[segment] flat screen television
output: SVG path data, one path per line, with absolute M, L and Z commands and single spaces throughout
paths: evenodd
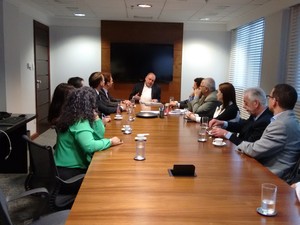
M 133 83 L 141 81 L 144 81 L 145 76 L 150 72 L 155 73 L 156 77 L 156 82 L 163 83 L 170 83 L 173 79 L 173 44 L 151 44 L 129 43 L 111 43 L 110 50 L 110 57 L 111 71 L 113 78 L 115 82 L 128 83 Z

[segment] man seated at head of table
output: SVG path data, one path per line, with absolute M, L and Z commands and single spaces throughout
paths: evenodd
M 108 115 L 112 113 L 116 113 L 118 109 L 119 105 L 121 109 L 121 111 L 126 111 L 127 106 L 130 104 L 130 101 L 128 100 L 114 98 L 114 97 L 110 95 L 109 90 L 113 85 L 113 79 L 111 73 L 105 72 L 101 72 L 104 78 L 104 83 L 102 87 L 99 91 L 99 101 L 103 106 L 101 110 L 105 115 Z
M 201 117 L 204 116 L 208 116 L 206 117 L 212 118 L 217 107 L 221 104 L 217 99 L 217 92 L 215 86 L 215 82 L 213 78 L 204 78 L 201 83 L 200 88 L 200 89 L 195 92 L 195 96 L 193 100 L 189 102 L 188 103 L 188 107 L 189 111 L 185 113 L 188 118 L 192 113 L 197 114 Z
M 269 169 L 269 170 L 288 183 L 292 181 L 295 174 L 291 174 L 300 157 L 300 127 L 299 122 L 293 110 L 296 103 L 298 94 L 294 88 L 287 84 L 279 84 L 274 87 L 269 95 L 267 95 L 270 109 L 274 114 L 270 123 L 266 128 L 261 138 L 254 142 L 243 141 L 237 146 L 240 151 L 254 158 Z
M 161 89 L 159 85 L 155 83 L 156 77 L 157 76 L 153 73 L 151 72 L 147 74 L 147 75 L 144 82 L 142 82 L 135 84 L 129 96 L 130 101 L 132 99 L 136 100 L 134 101 L 136 102 L 160 102 L 161 98 Z
M 217 93 L 217 100 L 221 102 L 222 104 L 216 108 L 216 109 L 213 115 L 213 118 L 220 120 L 224 120 L 232 122 L 236 122 L 239 121 L 240 117 L 239 109 L 236 103 L 236 95 L 234 86 L 230 83 L 226 82 L 220 84 Z M 198 114 L 189 113 L 187 116 L 190 119 L 197 122 L 201 122 L 201 117 L 197 116 Z
M 244 103 L 243 107 L 251 116 L 247 119 L 241 119 L 237 122 L 230 122 L 221 120 L 213 119 L 209 122 L 209 127 L 216 127 L 211 130 L 211 134 L 216 137 L 220 137 L 228 139 L 236 145 L 238 145 L 243 141 L 248 141 L 253 142 L 259 139 L 273 116 L 272 112 L 268 109 L 266 101 L 266 97 L 265 92 L 260 88 L 256 87 L 246 89 L 244 93 Z
M 177 107 L 181 109 L 188 108 L 188 102 L 192 101 L 196 95 L 200 95 L 195 93 L 199 92 L 201 83 L 204 78 L 200 77 L 197 78 L 195 78 L 194 81 L 192 89 L 193 89 L 192 93 L 189 95 L 188 99 L 181 101 L 171 101 L 170 104 L 171 107 Z

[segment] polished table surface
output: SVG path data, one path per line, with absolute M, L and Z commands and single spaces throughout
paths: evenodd
M 212 144 L 212 137 L 203 143 L 197 141 L 199 124 L 191 122 L 186 122 L 182 115 L 169 115 L 162 119 L 158 118 L 138 118 L 132 123 L 133 133 L 127 136 L 120 131 L 127 118 L 125 112 L 122 120 L 114 120 L 106 126 L 106 137 L 117 136 L 124 140 L 124 144 L 112 147 L 107 150 L 95 153 L 83 183 L 73 206 L 66 224 L 72 225 L 115 224 L 142 225 L 147 224 L 201 224 L 205 225 L 212 224 L 244 225 L 269 224 L 277 225 L 290 224 L 300 225 L 300 205 L 296 197 L 294 189 L 270 172 L 255 160 L 237 152 L 236 146 L 227 141 L 225 147 L 217 147 Z M 272 183 L 278 185 L 277 206 L 278 215 L 274 217 L 265 217 L 258 214 L 255 209 L 260 206 L 261 183 Z M 196 177 L 175 177 L 169 176 L 168 171 L 175 164 L 193 164 L 196 168 Z M 146 161 L 135 161 L 135 144 L 134 137 L 139 133 L 149 133 L 148 139 L 146 143 Z

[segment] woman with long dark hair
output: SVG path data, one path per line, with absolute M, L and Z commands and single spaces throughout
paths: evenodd
M 222 104 L 216 108 L 213 118 L 220 120 L 230 121 L 233 122 L 237 122 L 239 119 L 239 109 L 236 103 L 236 95 L 234 86 L 230 83 L 229 82 L 225 82 L 220 84 L 218 89 L 217 98 Z
M 55 126 L 58 119 L 60 115 L 62 108 L 62 107 L 65 102 L 67 98 L 67 97 L 71 91 L 75 90 L 75 87 L 66 83 L 60 83 L 55 89 L 53 95 L 52 100 L 49 107 L 48 114 L 48 122 L 53 126 Z
M 56 148 L 54 154 L 55 161 L 59 174 L 62 179 L 67 179 L 79 174 L 85 173 L 90 163 L 94 152 L 104 150 L 112 146 L 121 144 L 122 142 L 118 137 L 104 138 L 105 129 L 104 125 L 97 112 L 96 99 L 95 91 L 89 87 L 82 87 L 71 92 L 63 108 L 60 116 L 56 124 L 57 132 L 57 139 Z M 79 185 L 68 190 L 68 192 L 76 193 L 81 185 Z

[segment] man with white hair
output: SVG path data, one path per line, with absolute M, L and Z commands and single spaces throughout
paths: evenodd
M 216 108 L 218 106 L 221 104 L 217 99 L 217 92 L 215 86 L 215 82 L 213 78 L 206 78 L 201 81 L 199 92 L 195 93 L 194 99 L 192 101 L 188 102 L 188 106 L 189 110 L 193 113 L 198 114 L 200 117 L 205 116 L 212 118 Z M 187 116 L 192 113 L 188 111 Z
M 238 122 L 230 122 L 213 119 L 209 122 L 209 127 L 217 127 L 211 130 L 211 134 L 216 137 L 220 137 L 228 139 L 236 145 L 238 145 L 243 141 L 248 141 L 253 142 L 259 139 L 262 135 L 265 129 L 270 122 L 272 116 L 273 116 L 272 112 L 268 109 L 267 104 L 266 96 L 264 91 L 261 88 L 255 87 L 246 89 L 244 93 L 244 103 L 243 107 L 251 116 L 247 119 L 242 119 Z

